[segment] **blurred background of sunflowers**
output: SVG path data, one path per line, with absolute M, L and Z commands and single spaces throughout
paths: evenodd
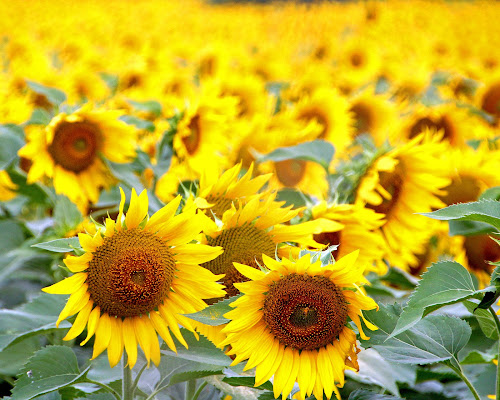
M 283 244 L 280 255 L 297 253 L 298 247 L 316 249 L 336 244 L 335 259 L 360 249 L 359 262 L 370 280 L 385 275 L 394 267 L 418 278 L 434 261 L 454 258 L 476 275 L 479 287 L 487 286 L 493 267 L 488 262 L 500 261 L 500 249 L 485 230 L 472 236 L 450 235 L 448 223 L 418 215 L 460 202 L 477 201 L 485 190 L 500 185 L 500 152 L 497 140 L 500 134 L 500 4 L 489 1 L 451 2 L 419 1 L 301 2 L 239 3 L 233 2 L 88 0 L 79 3 L 29 0 L 22 2 L 0 1 L 0 224 L 11 235 L 0 246 L 6 254 L 25 246 L 22 262 L 3 261 L 0 267 L 0 307 L 13 308 L 31 299 L 39 288 L 69 275 L 56 265 L 62 261 L 29 245 L 91 231 L 109 215 L 118 216 L 121 185 L 126 192 L 148 190 L 150 215 L 181 193 L 184 209 L 200 209 L 206 216 L 199 242 L 220 244 L 225 231 L 239 226 L 236 219 L 247 209 L 249 221 L 275 234 L 263 253 L 272 257 L 274 247 Z M 255 222 L 261 210 L 249 206 L 260 201 L 260 207 L 277 210 L 289 205 L 295 210 Z M 263 254 L 244 254 L 228 261 L 254 261 Z M 4 377 L 14 376 L 18 366 L 0 368 Z M 291 149 L 286 157 L 277 149 Z M 333 149 L 333 157 L 320 155 Z

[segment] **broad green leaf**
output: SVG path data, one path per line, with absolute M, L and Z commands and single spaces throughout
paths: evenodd
M 496 266 L 491 275 L 490 281 L 490 285 L 495 287 L 500 288 L 500 266 Z
M 25 235 L 22 226 L 18 223 L 13 220 L 0 220 L 0 254 L 4 255 L 8 252 L 18 247 L 23 243 L 25 239 Z
M 461 362 L 462 365 L 471 364 L 484 364 L 493 363 L 491 362 L 495 359 L 495 355 L 489 354 L 475 350 L 469 353 Z
M 279 148 L 266 155 L 262 156 L 258 159 L 258 162 L 274 161 L 275 162 L 283 161 L 293 159 L 297 160 L 312 161 L 322 165 L 327 171 L 334 154 L 334 148 L 332 144 L 323 140 L 316 140 L 312 141 L 306 142 L 293 146 Z
M 490 233 L 496 230 L 491 225 L 484 222 L 470 221 L 449 220 L 449 236 L 468 236 L 484 234 Z
M 138 111 L 146 112 L 152 114 L 156 117 L 160 116 L 162 112 L 162 104 L 157 101 L 144 101 L 142 102 L 138 101 L 134 101 L 129 99 L 128 102 L 130 104 Z
M 89 394 L 84 397 L 80 397 L 74 399 L 76 400 L 116 400 L 116 398 L 110 393 L 91 393 L 93 394 Z
M 162 354 L 179 357 L 183 359 L 216 366 L 228 367 L 232 361 L 223 351 L 215 347 L 215 345 L 201 335 L 197 341 L 194 334 L 183 328 L 181 332 L 188 345 L 189 349 L 186 349 L 185 347 L 175 340 L 177 349 L 177 354 L 169 349 L 164 345 L 161 350 Z
M 427 213 L 422 213 L 422 215 L 439 220 L 454 220 L 477 221 L 488 223 L 497 229 L 500 229 L 500 202 L 492 200 L 483 200 L 475 202 L 455 204 L 433 212 Z
M 178 383 L 198 379 L 214 375 L 222 375 L 222 368 L 214 369 L 209 367 L 206 369 L 201 369 L 205 366 L 207 366 L 207 364 L 196 366 L 185 363 L 185 371 L 180 372 L 178 369 L 171 375 L 170 379 L 169 386 Z
M 422 278 L 411 296 L 398 321 L 395 328 L 390 337 L 397 335 L 413 326 L 424 316 L 442 306 L 459 302 L 471 297 L 477 294 L 471 275 L 465 268 L 458 263 L 451 261 L 444 261 L 433 264 L 422 276 Z
M 78 237 L 73 237 L 71 238 L 67 238 L 57 239 L 46 242 L 34 244 L 33 243 L 32 247 L 40 248 L 46 250 L 54 252 L 61 252 L 65 253 L 68 252 L 72 252 L 76 249 L 81 249 Z
M 299 208 L 305 206 L 308 199 L 308 196 L 299 191 L 295 189 L 290 188 L 286 188 L 278 191 L 276 201 L 286 201 L 284 206 L 288 206 L 292 205 L 294 209 L 295 208 Z
M 395 327 L 401 311 L 399 305 L 388 306 L 380 305 L 379 311 L 371 311 L 365 312 L 366 318 L 378 327 L 378 330 L 370 332 L 370 341 L 362 341 L 365 346 L 374 347 L 387 361 L 405 364 L 429 364 L 449 360 L 455 366 L 459 365 L 457 354 L 467 343 L 471 334 L 471 329 L 467 322 L 457 318 L 443 315 L 432 315 L 421 320 L 411 328 L 393 337 L 388 337 Z
M 462 380 L 456 374 L 448 368 L 441 370 L 430 369 L 426 367 L 417 368 L 417 375 L 415 383 L 419 383 L 431 380 L 445 381 L 449 382 L 458 381 Z
M 232 386 L 244 386 L 259 389 L 267 390 L 272 391 L 273 387 L 272 382 L 268 381 L 261 385 L 262 386 L 255 387 L 255 379 L 254 377 L 244 376 L 239 376 L 237 377 L 224 377 L 222 380 L 223 382 L 228 384 Z
M 61 236 L 62 236 L 69 231 L 74 229 L 82 222 L 83 218 L 81 213 L 75 204 L 65 196 L 59 195 L 56 202 L 54 209 L 54 216 L 56 233 Z
M 206 325 L 215 326 L 225 324 L 230 321 L 222 316 L 233 309 L 230 305 L 233 302 L 240 296 L 233 296 L 233 297 L 220 301 L 196 313 L 189 314 L 185 314 L 185 316 L 192 319 L 202 323 Z
M 26 362 L 35 352 L 41 348 L 40 342 L 39 338 L 34 337 L 30 337 L 25 340 L 20 341 L 13 345 L 0 351 L 0 376 L 17 376 Z
M 154 132 L 155 128 L 155 126 L 153 122 L 139 118 L 135 116 L 129 115 L 124 115 L 119 118 L 119 119 L 126 123 L 130 125 L 134 125 L 137 128 L 141 130 L 145 130 L 150 132 Z
M 32 113 L 29 120 L 25 123 L 28 125 L 43 125 L 45 126 L 49 124 L 52 118 L 51 114 L 47 111 L 45 109 L 39 108 L 35 108 Z
M 388 282 L 392 285 L 396 286 L 400 288 L 409 289 L 414 289 L 418 283 L 418 279 L 412 275 L 395 267 L 391 267 L 388 271 L 384 276 L 380 277 L 380 280 Z
M 36 82 L 27 80 L 26 82 L 28 87 L 35 92 L 43 96 L 53 105 L 58 106 L 66 100 L 66 96 L 64 92 L 58 89 L 42 85 Z
M 18 157 L 17 154 L 18 151 L 24 144 L 23 140 L 19 136 L 12 132 L 7 128 L 3 127 L 0 131 L 0 170 L 4 170 Z
M 63 320 L 57 329 L 55 323 L 59 314 L 63 308 L 66 302 L 65 296 L 43 293 L 31 302 L 23 305 L 15 309 L 0 309 L 0 351 L 16 343 L 29 337 L 54 330 L 67 328 L 71 326 L 69 322 Z
M 70 385 L 77 382 L 82 379 L 87 372 L 88 368 L 84 371 L 80 372 L 75 354 L 71 348 L 66 346 L 49 346 L 40 350 L 28 361 L 18 379 L 15 386 L 12 391 L 12 400 L 28 400 L 43 394 L 52 392 Z
M 349 400 L 403 400 L 399 397 L 388 395 L 379 394 L 375 392 L 364 389 L 357 389 L 351 393 L 348 399 Z
M 31 249 L 19 248 L 11 251 L 1 257 L 0 258 L 0 286 L 3 286 L 7 284 L 12 280 L 20 277 L 18 272 L 21 270 L 30 268 L 37 271 L 40 279 L 42 275 L 41 269 L 52 262 L 52 258 L 48 255 L 40 253 Z
M 112 94 L 116 93 L 117 87 L 118 89 L 119 79 L 117 75 L 116 75 L 103 72 L 102 71 L 99 75 L 103 80 L 110 90 Z
M 496 187 L 489 188 L 487 189 L 480 195 L 479 200 L 494 200 L 499 201 L 500 199 L 500 186 L 496 186 Z
M 472 313 L 476 318 L 483 333 L 489 338 L 495 340 L 499 340 L 499 335 L 493 317 L 489 311 L 484 309 L 478 308 L 478 304 L 469 301 L 465 301 L 464 304 L 468 311 Z

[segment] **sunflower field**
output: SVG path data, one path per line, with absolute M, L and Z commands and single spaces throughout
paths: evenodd
M 273 399 L 420 400 L 500 399 L 500 310 L 500 2 L 488 1 L 299 1 L 133 0 L 83 1 L 27 0 L 0 3 L 0 398 L 16 400 L 269 400 Z

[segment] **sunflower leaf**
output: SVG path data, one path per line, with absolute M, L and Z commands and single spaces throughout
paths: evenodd
M 40 95 L 45 97 L 48 102 L 55 106 L 58 106 L 66 100 L 66 96 L 64 92 L 58 89 L 42 85 L 36 82 L 27 80 L 26 83 L 28 87 L 36 93 Z
M 272 391 L 273 387 L 272 382 L 268 381 L 261 385 L 262 386 L 255 387 L 255 378 L 250 376 L 236 376 L 234 377 L 223 377 L 222 381 L 232 386 L 244 386 L 259 389 Z
M 76 205 L 64 195 L 58 195 L 54 210 L 55 229 L 57 234 L 61 237 L 69 231 L 74 229 L 82 222 L 83 218 L 81 213 Z
M 133 106 L 137 111 L 143 112 L 150 113 L 156 117 L 160 116 L 162 112 L 162 104 L 157 101 L 149 100 L 151 101 L 136 101 L 129 99 L 126 101 Z
M 35 247 L 54 252 L 61 252 L 65 253 L 68 252 L 72 252 L 76 249 L 81 249 L 78 237 L 73 237 L 71 238 L 66 238 L 51 240 L 51 241 L 34 244 L 30 247 Z
M 350 393 L 348 400 L 402 400 L 400 397 L 388 395 L 379 394 L 375 392 L 364 389 L 358 389 Z
M 12 132 L 10 128 L 4 125 L 5 126 L 0 126 L 0 170 L 4 170 L 18 157 L 17 153 L 19 149 L 23 146 L 23 140 L 19 136 Z
M 498 201 L 487 199 L 469 203 L 463 203 L 455 204 L 433 212 L 427 213 L 422 213 L 422 215 L 439 220 L 445 220 L 476 221 L 488 223 L 497 229 L 500 229 L 500 202 Z
M 389 336 L 395 327 L 401 312 L 400 305 L 380 305 L 379 311 L 365 311 L 365 317 L 379 328 L 375 331 L 370 332 L 371 339 L 362 342 L 365 347 L 374 347 L 387 361 L 405 364 L 429 364 L 447 361 L 458 367 L 459 363 L 457 354 L 469 341 L 472 331 L 467 322 L 458 318 L 444 315 L 431 315 L 421 320 L 409 329 L 394 336 Z
M 422 278 L 411 296 L 398 321 L 393 332 L 389 335 L 389 339 L 399 334 L 412 327 L 426 315 L 431 312 L 445 305 L 453 304 L 464 300 L 474 296 L 479 293 L 475 288 L 472 278 L 469 272 L 457 262 L 449 261 L 441 261 L 432 265 L 422 276 Z
M 312 161 L 317 163 L 327 170 L 333 157 L 335 150 L 332 144 L 323 140 L 315 140 L 313 141 L 306 142 L 293 146 L 279 148 L 265 155 L 261 156 L 258 160 L 259 163 L 269 161 L 278 162 L 293 159 L 297 160 Z
M 483 333 L 489 338 L 495 340 L 499 340 L 499 335 L 493 317 L 489 311 L 479 308 L 477 303 L 474 303 L 469 301 L 465 301 L 464 304 L 468 311 L 472 313 L 476 318 Z
M 64 346 L 48 346 L 38 351 L 29 360 L 23 369 L 12 391 L 12 400 L 28 400 L 43 394 L 52 392 L 68 386 L 83 380 L 88 368 L 82 372 L 79 369 L 76 356 L 71 348 Z
M 242 295 L 237 295 L 223 300 L 211 305 L 204 309 L 196 313 L 189 314 L 185 314 L 185 316 L 194 320 L 202 323 L 206 325 L 215 326 L 225 324 L 230 321 L 222 316 L 233 309 L 230 304 Z
M 500 199 L 500 186 L 496 186 L 496 187 L 489 188 L 487 189 L 480 195 L 479 200 L 494 200 L 499 201 Z

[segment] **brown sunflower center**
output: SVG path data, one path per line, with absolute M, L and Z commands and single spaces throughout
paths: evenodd
M 314 235 L 313 238 L 316 242 L 329 246 L 330 245 L 338 245 L 337 249 L 331 252 L 332 255 L 336 260 L 339 253 L 340 246 L 341 240 L 341 231 L 337 231 L 335 232 L 324 232 L 317 234 Z
M 351 54 L 350 58 L 350 62 L 352 66 L 358 68 L 362 66 L 365 62 L 365 60 L 364 55 L 358 52 L 355 52 Z
M 383 171 L 379 173 L 379 184 L 389 193 L 391 197 L 390 199 L 384 198 L 380 205 L 368 205 L 365 207 L 373 209 L 375 212 L 388 215 L 392 210 L 397 203 L 400 196 L 402 192 L 403 181 L 403 177 L 401 172 L 398 167 L 394 172 L 387 172 Z
M 99 128 L 93 123 L 83 121 L 81 122 L 64 122 L 59 124 L 55 130 L 53 139 L 48 147 L 48 151 L 55 163 L 67 170 L 77 173 L 83 171 L 92 165 L 97 154 L 102 136 Z
M 475 178 L 468 176 L 464 176 L 452 180 L 451 184 L 444 189 L 448 193 L 440 199 L 448 205 L 451 205 L 457 203 L 464 203 L 473 201 L 477 200 L 481 192 L 481 188 L 478 182 Z
M 227 198 L 222 196 L 210 195 L 206 197 L 207 203 L 214 204 L 207 213 L 208 216 L 213 219 L 213 214 L 220 219 L 225 211 L 231 208 L 232 203 L 232 199 Z
M 340 289 L 326 277 L 291 274 L 276 282 L 272 283 L 264 301 L 264 319 L 273 336 L 277 338 L 282 344 L 300 350 L 315 350 L 327 345 L 337 339 L 344 328 L 348 315 L 347 303 Z
M 476 235 L 474 236 L 466 236 L 464 245 L 466 252 L 466 254 L 470 269 L 474 271 L 485 271 L 490 275 L 494 268 L 495 267 L 487 262 L 495 262 L 500 261 L 500 246 L 489 237 L 489 235 Z
M 194 115 L 191 119 L 188 125 L 188 127 L 190 134 L 182 139 L 183 142 L 189 155 L 193 155 L 199 147 L 201 138 L 201 128 L 200 123 L 201 123 L 199 115 Z
M 482 100 L 481 108 L 488 113 L 496 117 L 497 119 L 500 118 L 500 82 L 499 82 L 492 85 L 485 93 Z
M 148 313 L 156 309 L 168 295 L 174 275 L 176 264 L 175 260 L 167 245 L 160 239 L 154 235 L 139 228 L 117 232 L 114 236 L 104 238 L 103 244 L 96 249 L 89 264 L 88 275 L 88 290 L 95 305 L 99 306 L 102 312 L 121 317 L 130 317 Z
M 329 129 L 328 119 L 319 109 L 309 109 L 304 111 L 299 115 L 298 119 L 307 123 L 314 120 L 321 126 L 321 131 L 317 138 L 324 139 Z
M 243 168 L 248 169 L 249 169 L 251 164 L 255 161 L 255 157 L 253 155 L 251 151 L 251 147 L 247 145 L 242 145 L 238 151 L 238 153 L 236 159 L 239 163 L 240 160 L 242 163 Z
M 302 160 L 289 159 L 291 160 L 276 161 L 275 166 L 276 175 L 278 179 L 284 186 L 289 187 L 294 187 L 299 184 L 302 180 L 306 172 L 306 162 Z
M 248 279 L 237 271 L 233 264 L 235 262 L 258 268 L 258 263 L 262 265 L 262 253 L 274 258 L 276 245 L 265 231 L 260 230 L 251 224 L 243 224 L 245 225 L 230 228 L 221 232 L 221 234 L 214 238 L 209 238 L 208 244 L 212 246 L 222 246 L 224 250 L 223 254 L 211 261 L 201 264 L 201 266 L 209 270 L 215 274 L 226 274 L 222 281 L 226 288 L 227 293 L 226 298 L 236 295 L 240 292 L 234 287 L 234 283 L 248 281 Z
M 412 125 L 410 129 L 409 138 L 411 139 L 417 136 L 421 133 L 426 129 L 433 129 L 436 131 L 443 131 L 443 139 L 447 140 L 453 144 L 456 139 L 456 134 L 455 129 L 452 122 L 448 116 L 444 115 L 436 120 L 433 120 L 428 117 L 424 117 L 419 119 Z
M 370 107 L 363 103 L 359 103 L 353 105 L 350 110 L 354 113 L 355 117 L 355 122 L 356 136 L 365 133 L 373 131 L 374 120 L 374 116 Z

